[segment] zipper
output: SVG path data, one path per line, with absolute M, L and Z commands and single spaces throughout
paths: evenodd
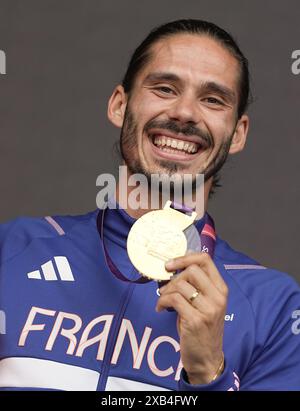
M 102 365 L 102 369 L 97 387 L 97 391 L 104 391 L 107 382 L 111 359 L 112 357 L 113 351 L 115 347 L 117 337 L 125 311 L 131 298 L 135 286 L 136 285 L 132 283 L 128 285 L 128 286 L 121 299 L 121 302 L 118 309 L 117 313 L 113 321 L 107 342 L 107 347 L 104 356 Z

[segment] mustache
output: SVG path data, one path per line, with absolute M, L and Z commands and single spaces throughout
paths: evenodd
M 148 132 L 153 128 L 157 128 L 167 130 L 177 134 L 182 134 L 186 136 L 197 136 L 206 143 L 209 148 L 213 143 L 213 140 L 211 135 L 207 132 L 203 131 L 191 124 L 187 124 L 181 128 L 177 122 L 170 120 L 160 121 L 156 120 L 152 120 L 147 123 L 145 127 L 145 131 Z

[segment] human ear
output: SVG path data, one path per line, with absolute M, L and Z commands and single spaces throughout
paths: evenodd
M 127 103 L 127 96 L 125 92 L 123 87 L 119 84 L 114 90 L 108 102 L 107 114 L 108 118 L 116 127 L 120 128 L 122 127 Z
M 246 115 L 242 115 L 240 119 L 238 120 L 232 140 L 229 152 L 230 154 L 234 154 L 238 152 L 242 151 L 245 145 L 249 128 L 249 117 Z

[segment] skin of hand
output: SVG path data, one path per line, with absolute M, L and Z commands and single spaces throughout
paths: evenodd
M 180 340 L 181 361 L 191 384 L 207 384 L 211 382 L 222 364 L 223 354 L 223 348 L 224 318 L 226 311 L 228 292 L 227 286 L 210 256 L 204 252 L 196 252 L 166 262 L 166 269 L 169 271 L 182 270 L 179 275 L 173 277 L 167 284 L 160 288 L 160 295 L 156 308 L 157 313 L 168 308 L 172 308 L 177 311 L 177 327 Z M 197 290 L 199 294 L 192 302 L 190 298 Z

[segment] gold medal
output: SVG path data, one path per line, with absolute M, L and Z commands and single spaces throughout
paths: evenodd
M 193 223 L 198 213 L 192 212 L 190 216 L 170 207 L 172 201 L 167 201 L 163 209 L 148 212 L 137 220 L 132 226 L 127 239 L 127 249 L 128 255 L 132 263 L 142 276 L 146 277 L 151 280 L 162 281 L 170 280 L 174 273 L 165 270 L 165 262 L 170 259 L 185 255 L 187 248 L 187 240 L 183 231 Z

